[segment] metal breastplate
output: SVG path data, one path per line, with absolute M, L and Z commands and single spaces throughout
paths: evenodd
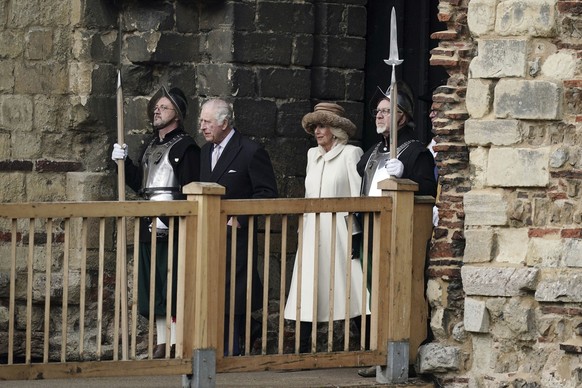
M 149 144 L 142 158 L 143 173 L 142 184 L 142 193 L 145 199 L 152 200 L 166 200 L 183 199 L 184 197 L 180 191 L 180 186 L 177 178 L 169 159 L 169 155 L 171 148 L 185 135 L 178 135 L 166 143 L 162 144 L 155 144 L 155 140 Z
M 370 192 L 370 188 L 378 168 L 383 168 L 388 160 L 390 159 L 390 152 L 383 153 L 379 151 L 380 147 L 383 143 L 379 143 L 375 148 L 369 158 L 366 165 L 364 172 L 362 184 L 361 195 L 368 196 Z M 401 155 L 403 151 L 407 149 L 408 147 L 414 140 L 410 140 L 400 145 L 397 149 L 397 158 Z

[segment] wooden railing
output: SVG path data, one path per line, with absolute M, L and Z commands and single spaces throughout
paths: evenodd
M 194 183 L 184 189 L 188 201 L 13 204 L 0 204 L 0 302 L 8 307 L 8 329 L 1 335 L 8 347 L 0 349 L 6 358 L 0 368 L 5 379 L 25 379 L 79 376 L 149 374 L 192 374 L 197 364 L 197 352 L 211 352 L 216 362 L 214 372 L 244 370 L 312 368 L 364 365 L 386 365 L 393 344 L 406 344 L 405 364 L 414 359 L 417 347 L 426 335 L 426 307 L 423 277 L 425 248 L 431 233 L 431 199 L 414 202 L 413 193 L 416 185 L 409 181 L 396 180 L 380 182 L 387 198 L 220 200 L 225 189 L 218 185 Z M 301 218 L 305 213 L 332 214 L 333 223 L 344 222 L 344 214 L 364 213 L 364 252 L 371 251 L 371 256 L 364 255 L 364 279 L 371 277 L 371 315 L 360 318 L 363 330 L 356 343 L 350 330 L 349 315 L 343 321 L 343 344 L 333 347 L 335 323 L 330 321 L 320 328 L 328 339 L 322 347 L 313 346 L 310 353 L 298 353 L 297 323 L 283 320 L 289 275 L 295 253 L 301 245 Z M 137 315 L 137 258 L 139 254 L 139 218 L 160 216 L 176 217 L 177 222 L 171 222 L 169 234 L 179 233 L 178 244 L 167 249 L 178 251 L 178 281 L 167 288 L 177 287 L 176 359 L 152 360 L 154 332 L 153 315 L 144 320 Z M 261 311 L 254 313 L 247 308 L 243 357 L 232 357 L 232 348 L 224 349 L 224 324 L 232 340 L 232 320 L 225 321 L 225 296 L 226 267 L 226 247 L 227 221 L 232 218 L 249 217 L 249 236 L 258 231 L 260 245 L 249 244 L 249 258 L 258 249 L 264 294 Z M 250 318 L 253 314 L 263 324 L 258 342 L 251 345 Z M 311 338 L 316 345 L 320 336 L 315 324 Z M 368 274 L 366 261 L 372 259 L 374 271 Z M 371 333 L 365 332 L 366 320 L 370 320 Z M 253 282 L 250 272 L 247 281 Z

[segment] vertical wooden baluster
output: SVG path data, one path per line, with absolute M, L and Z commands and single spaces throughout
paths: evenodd
M 84 345 L 85 331 L 85 310 L 86 288 L 86 282 L 87 240 L 87 224 L 88 222 L 86 218 L 82 218 L 81 240 L 81 265 L 80 272 L 81 270 L 80 287 L 80 300 L 79 302 L 80 306 L 79 329 L 79 354 L 82 360 L 83 358 Z
M 68 326 L 67 328 L 68 318 L 68 294 L 69 272 L 69 261 L 70 239 L 70 220 L 68 217 L 64 222 L 65 234 L 63 252 L 64 250 L 63 271 L 62 275 L 63 277 L 63 283 L 62 314 L 62 331 L 61 354 L 61 363 L 66 361 L 67 342 Z
M 16 268 L 16 254 L 17 232 L 17 219 L 12 219 L 11 240 L 11 255 L 10 278 L 10 289 L 9 314 L 8 357 L 8 363 L 9 365 L 13 364 L 14 343 L 15 297 Z
M 311 352 L 313 353 L 317 351 L 317 329 L 318 307 L 318 298 L 319 276 L 319 250 L 321 226 L 321 213 L 316 213 L 315 217 L 315 227 L 314 256 L 313 265 L 314 263 L 313 273 L 312 310 L 312 321 L 311 344 Z
M 139 246 L 140 224 L 140 219 L 135 217 L 134 222 L 134 239 L 133 262 L 133 281 L 132 304 L 132 319 L 131 350 L 131 358 L 136 360 L 136 350 L 137 346 L 136 342 L 137 332 L 137 317 L 138 295 L 138 278 L 139 256 L 140 247 Z
M 49 359 L 50 324 L 50 319 L 51 313 L 50 309 L 51 303 L 51 288 L 52 266 L 52 240 L 53 222 L 52 218 L 47 219 L 46 232 L 47 236 L 45 266 L 45 299 L 44 320 L 43 363 L 48 363 Z
M 33 272 L 33 264 L 35 237 L 35 218 L 29 218 L 29 241 L 27 267 L 27 295 L 26 299 L 27 303 L 26 312 L 26 343 L 25 364 L 31 364 L 31 350 L 32 328 L 32 294 Z
M 173 283 L 173 279 L 172 275 L 173 269 L 174 241 L 174 217 L 169 217 L 168 242 L 167 265 L 167 275 L 166 316 L 166 339 L 167 337 L 166 346 L 166 358 L 170 357 L 171 336 L 172 310 L 172 291 L 175 286 Z
M 369 227 L 370 217 L 369 213 L 365 213 L 363 219 L 363 234 L 362 238 L 363 244 L 361 255 L 362 255 L 362 262 L 363 276 L 362 293 L 365 303 L 361 317 L 361 335 L 360 348 L 365 350 L 367 336 L 371 334 L 366 331 L 367 327 L 366 323 L 367 317 L 367 309 L 371 302 L 367 299 L 368 291 L 368 277 L 372 275 L 368 273 L 369 253 L 368 243 L 369 239 Z
M 103 305 L 104 283 L 104 271 L 105 249 L 105 218 L 100 218 L 99 229 L 99 260 L 98 269 L 98 297 L 97 320 L 97 359 L 100 360 L 102 353 L 102 335 L 103 313 Z
M 329 353 L 333 350 L 333 332 L 334 334 L 333 321 L 335 305 L 334 307 L 335 300 L 334 295 L 335 283 L 336 261 L 337 220 L 337 213 L 331 213 L 331 227 L 330 231 L 331 243 L 330 249 L 331 248 L 329 260 L 330 265 L 329 272 L 330 282 L 328 288 L 328 330 L 327 349 Z M 323 268 L 324 272 L 325 268 Z
M 255 217 L 249 215 L 248 222 L 247 267 L 247 278 L 246 301 L 245 328 L 245 355 L 250 355 L 250 325 L 252 305 L 252 295 L 253 273 L 254 263 L 253 259 L 254 249 L 254 225 Z
M 269 291 L 270 257 L 270 239 L 271 217 L 272 216 L 268 215 L 265 218 L 265 229 L 264 236 L 265 240 L 264 255 L 263 296 L 262 332 L 262 347 L 261 354 L 265 355 L 267 351 L 267 339 L 268 319 L 269 307 L 268 309 Z
M 155 283 L 157 251 L 157 230 L 156 219 L 152 216 L 151 229 L 151 243 L 150 266 L 149 298 L 148 330 L 148 358 L 153 359 L 153 341 L 154 329 L 155 313 L 154 309 L 155 295 Z
M 284 321 L 285 299 L 286 283 L 286 267 L 287 235 L 287 227 L 288 219 L 287 215 L 282 215 L 281 234 L 281 270 L 279 300 L 279 314 L 278 337 L 278 354 L 283 354 L 284 346 L 284 334 L 285 330 Z
M 300 329 L 301 315 L 302 282 L 303 248 L 303 221 L 306 215 L 300 215 L 298 218 L 298 234 L 297 263 L 297 290 L 296 294 L 295 335 L 295 353 L 299 355 L 300 345 L 300 335 L 301 327 Z

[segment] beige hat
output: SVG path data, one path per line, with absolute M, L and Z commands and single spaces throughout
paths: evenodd
M 328 102 L 323 102 L 318 104 L 314 107 L 314 111 L 305 115 L 302 120 L 302 125 L 306 132 L 313 135 L 316 125 L 321 124 L 341 129 L 345 131 L 350 138 L 356 134 L 356 127 L 354 123 L 348 119 L 344 117 L 345 113 L 344 108 L 337 104 Z

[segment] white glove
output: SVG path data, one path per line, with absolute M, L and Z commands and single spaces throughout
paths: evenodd
M 403 164 L 400 160 L 394 158 L 388 160 L 385 165 L 385 168 L 389 175 L 399 178 L 402 177 L 404 169 L 404 165 Z
M 117 143 L 113 144 L 113 149 L 111 157 L 113 161 L 121 160 L 125 160 L 128 154 L 128 148 L 127 144 L 123 144 L 122 146 Z
M 439 218 L 439 212 L 437 206 L 433 206 L 433 210 L 432 221 L 434 227 L 438 226 Z

